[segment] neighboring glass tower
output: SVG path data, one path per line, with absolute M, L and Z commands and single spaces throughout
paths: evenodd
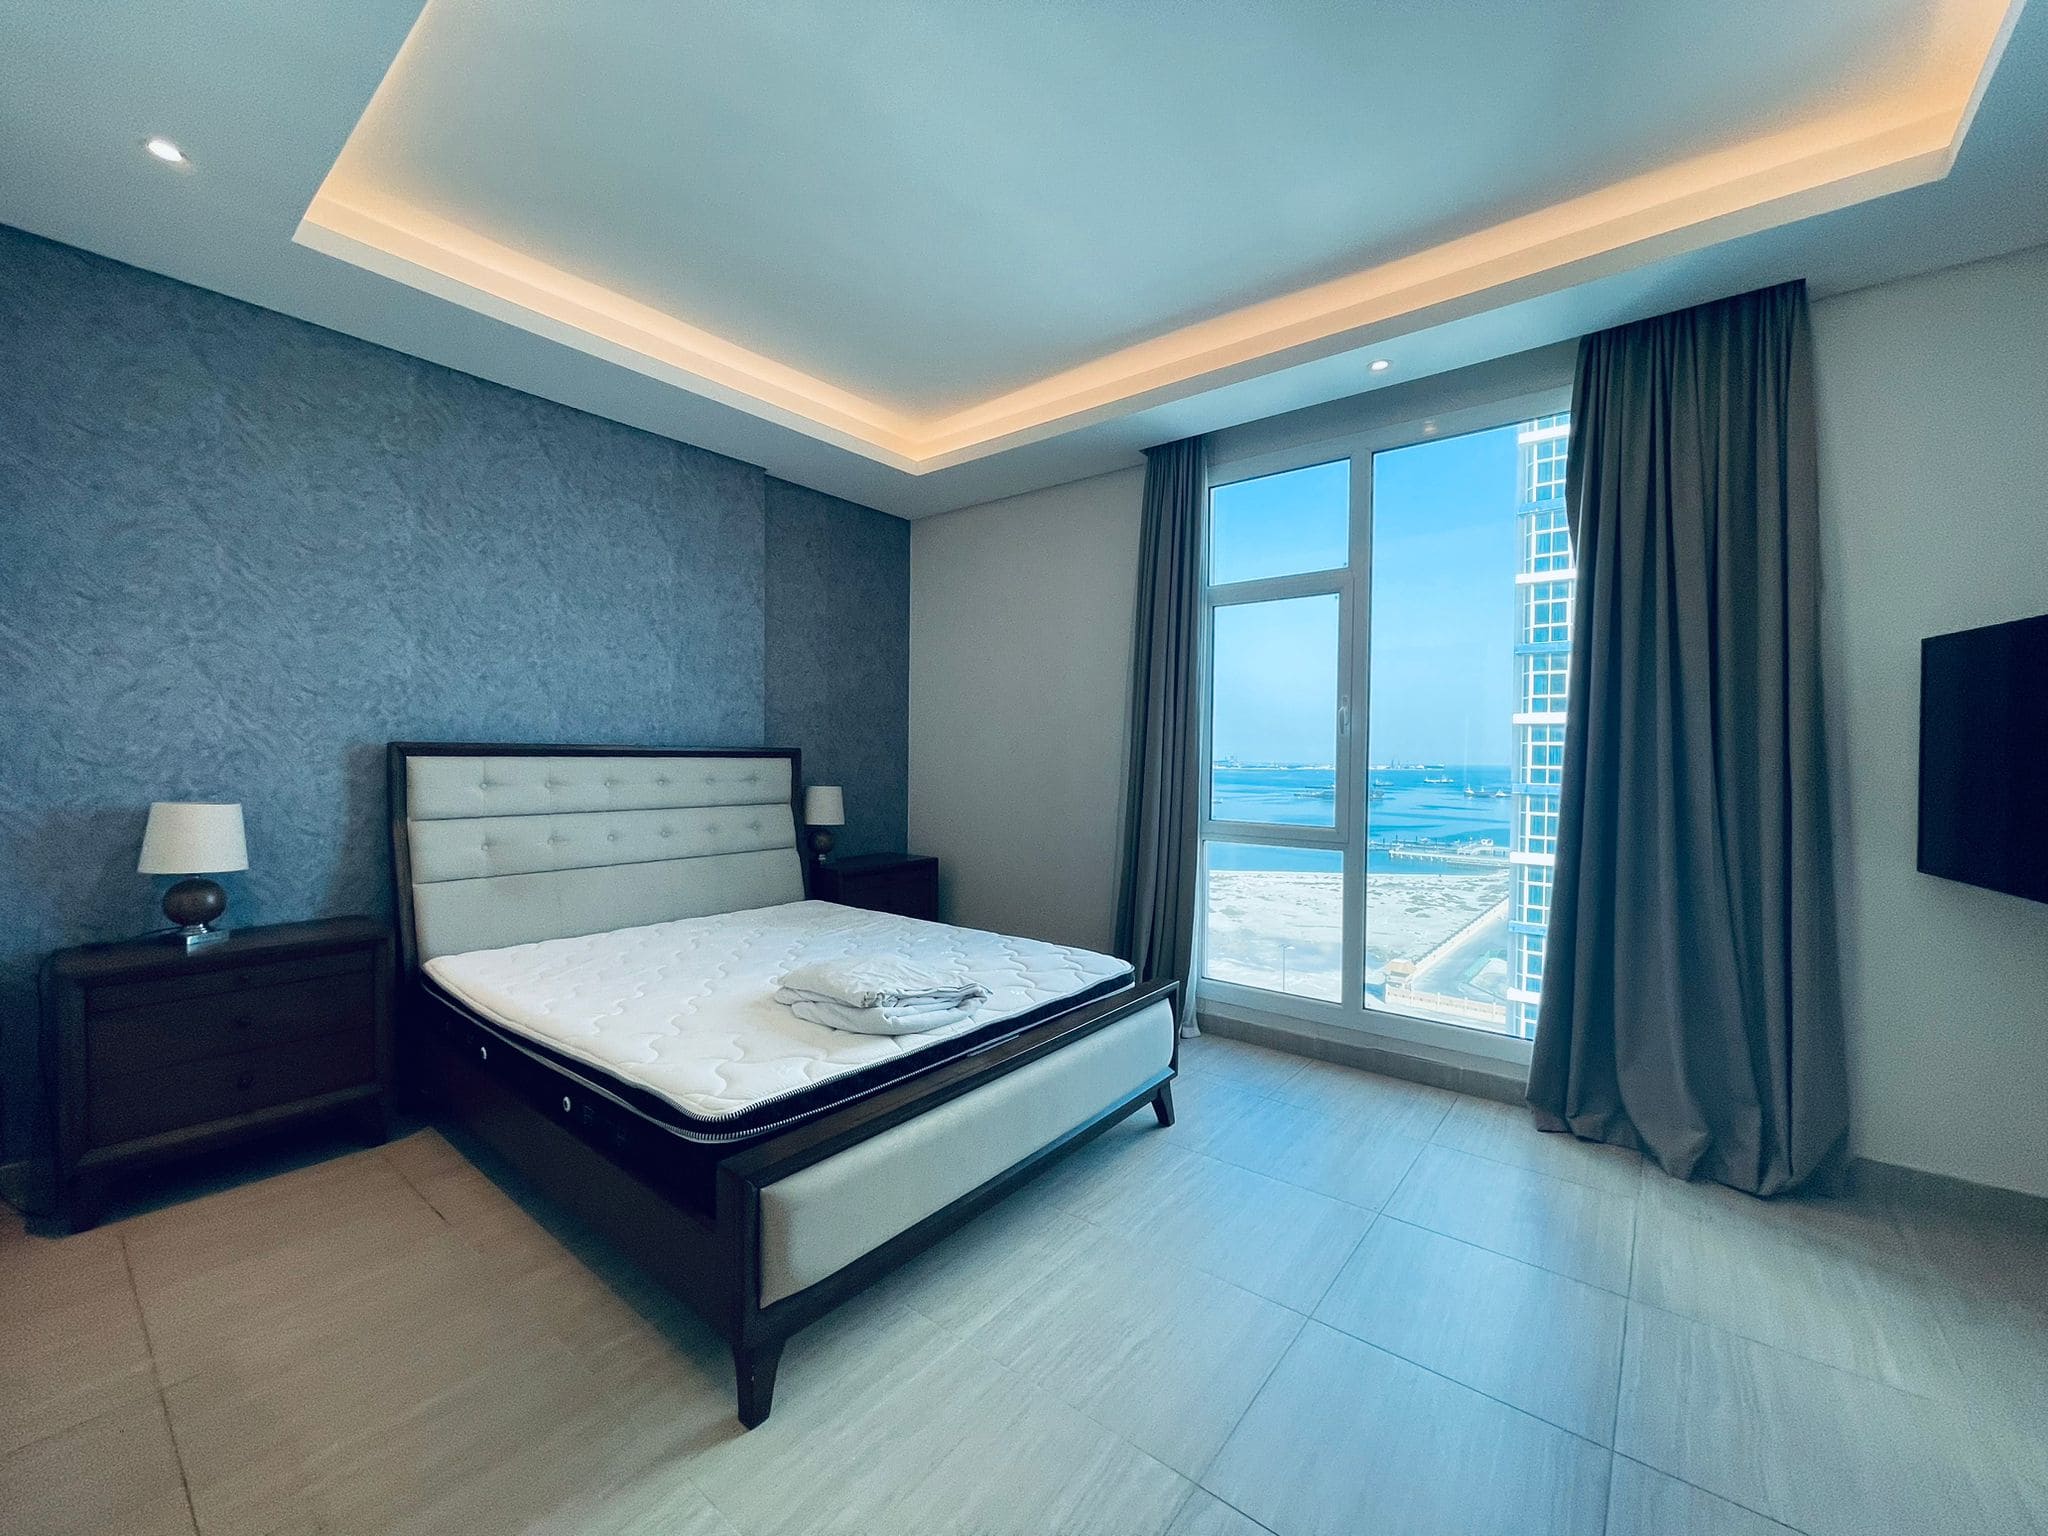
M 1507 993 L 1507 1033 L 1527 1039 L 1535 1034 L 1556 850 L 1575 568 L 1564 501 L 1569 417 L 1555 414 L 1522 424 L 1518 432 L 1516 711 L 1514 715 L 1513 819 L 1510 855 L 1513 873 L 1510 902 L 1510 983 Z

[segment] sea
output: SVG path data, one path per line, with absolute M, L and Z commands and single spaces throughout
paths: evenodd
M 1489 838 L 1502 851 L 1509 847 L 1513 800 L 1496 794 L 1513 788 L 1511 770 L 1504 765 L 1451 768 L 1424 766 L 1372 768 L 1368 776 L 1373 798 L 1368 807 L 1368 871 L 1394 873 L 1464 875 L 1484 873 L 1487 866 L 1426 857 L 1430 847 L 1448 848 Z M 1326 767 L 1217 767 L 1212 768 L 1213 819 L 1295 826 L 1333 827 L 1335 823 L 1335 771 Z M 1335 850 L 1211 843 L 1208 860 L 1212 868 L 1338 872 L 1342 858 Z

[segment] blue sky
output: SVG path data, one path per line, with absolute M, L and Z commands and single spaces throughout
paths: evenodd
M 1517 450 L 1515 425 L 1423 443 L 1375 456 L 1372 603 L 1371 760 L 1495 765 L 1508 762 L 1511 739 Z M 1216 754 L 1250 761 L 1331 762 L 1336 750 L 1333 715 L 1339 686 L 1336 599 L 1324 596 L 1218 610 L 1214 655 L 1214 745 Z M 1341 462 L 1217 489 L 1211 568 L 1220 581 L 1342 564 L 1348 472 Z

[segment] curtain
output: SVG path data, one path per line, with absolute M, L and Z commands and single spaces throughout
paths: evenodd
M 1196 1034 L 1190 982 L 1195 918 L 1201 734 L 1196 669 L 1198 627 L 1201 621 L 1201 543 L 1207 475 L 1206 440 L 1194 437 L 1147 450 L 1128 728 L 1128 775 L 1123 821 L 1116 946 L 1144 981 L 1170 979 L 1181 982 L 1182 1033 Z
M 1528 1100 L 1544 1128 L 1641 1148 L 1669 1172 L 1767 1195 L 1788 1190 L 1835 1163 L 1847 1140 L 1846 1066 L 1838 989 L 1818 650 L 1817 481 L 1811 349 L 1804 283 L 1793 283 L 1589 336 L 1578 350 L 1566 492 L 1578 567 L 1557 867 Z

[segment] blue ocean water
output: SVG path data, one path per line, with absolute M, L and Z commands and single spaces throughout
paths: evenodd
M 1391 844 L 1411 851 L 1430 844 L 1453 845 L 1489 837 L 1502 850 L 1510 844 L 1512 799 L 1496 796 L 1512 787 L 1511 771 L 1504 765 L 1468 768 L 1379 768 L 1368 775 L 1374 800 L 1368 805 L 1368 870 L 1413 873 L 1472 874 L 1474 866 L 1392 854 Z M 1333 769 L 1271 767 L 1213 769 L 1213 818 L 1292 826 L 1329 827 L 1335 826 L 1335 774 Z M 1211 868 L 1338 872 L 1342 858 L 1336 851 L 1215 843 L 1208 850 Z M 1428 779 L 1450 779 L 1449 783 L 1431 784 Z

